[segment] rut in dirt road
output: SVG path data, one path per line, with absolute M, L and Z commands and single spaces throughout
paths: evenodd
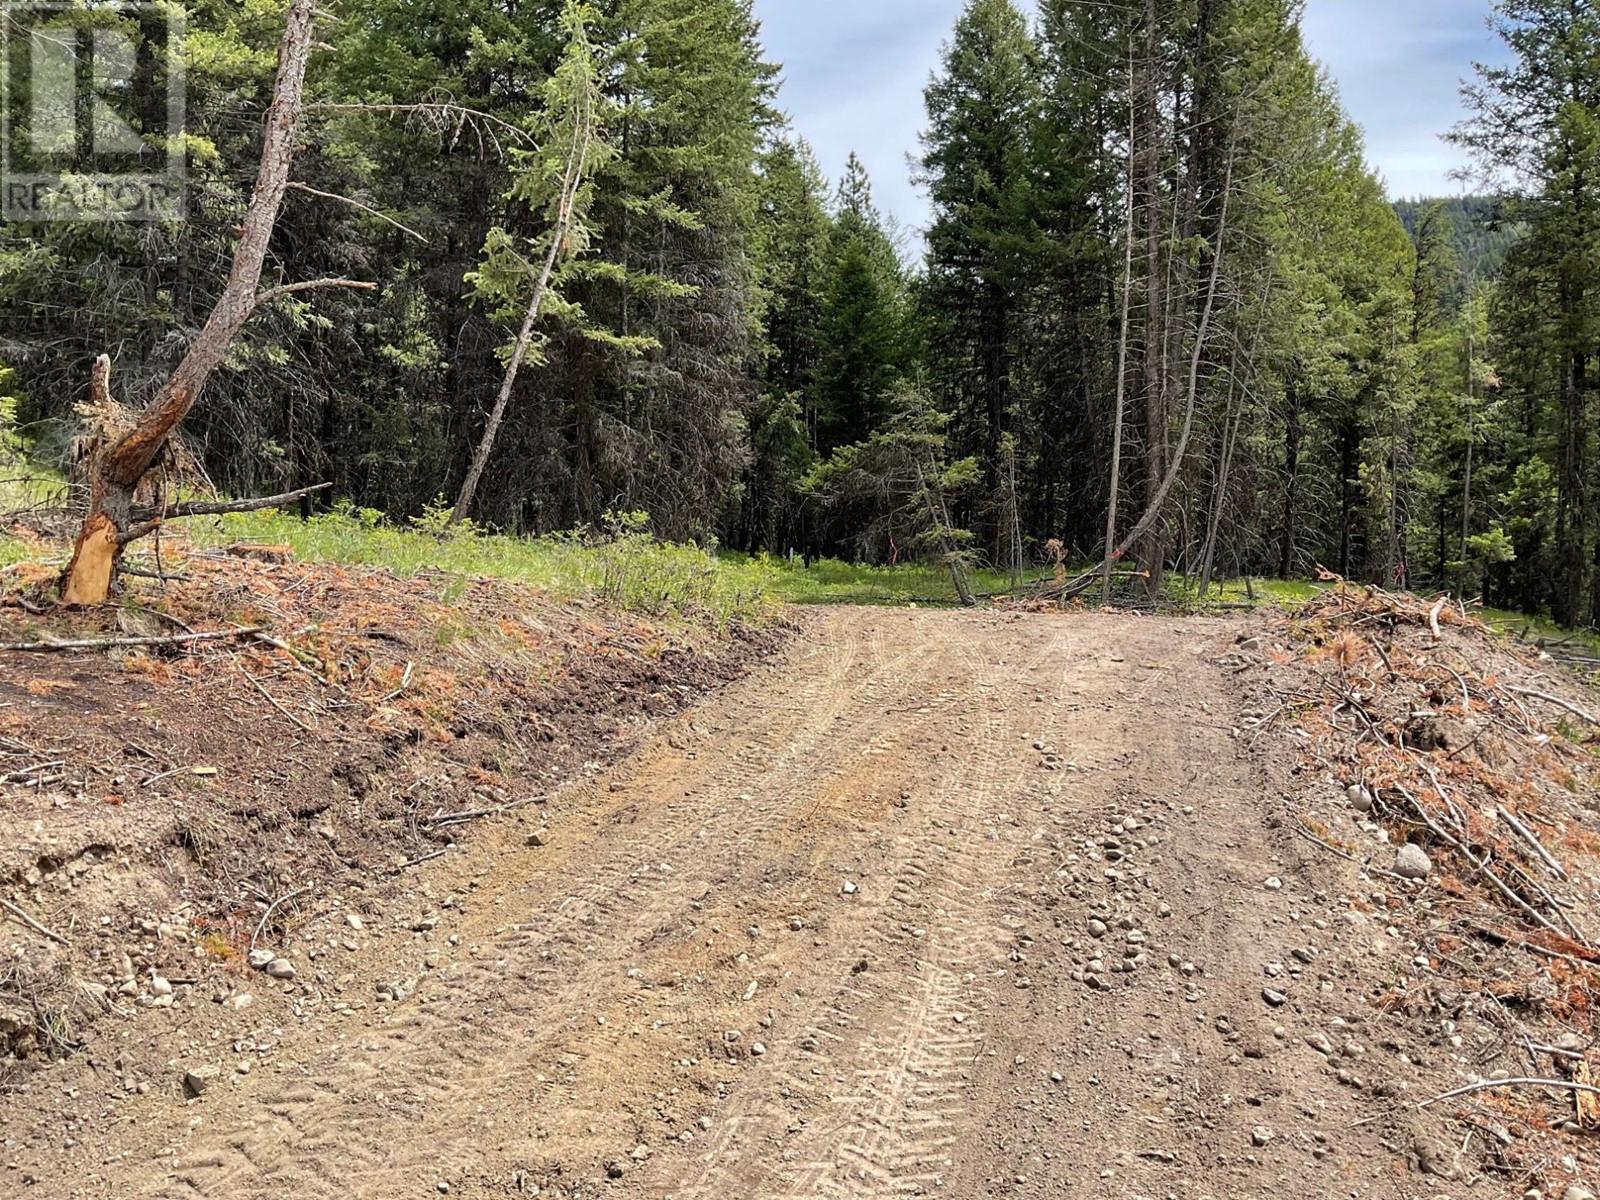
M 1266 918 L 1238 881 L 1270 869 L 1254 776 L 1229 735 L 1227 689 L 1215 664 L 1222 624 L 838 609 L 813 617 L 787 653 L 673 727 L 611 774 L 552 800 L 540 837 L 508 819 L 421 882 L 451 903 L 419 907 L 330 990 L 349 996 L 382 981 L 380 1004 L 326 1000 L 284 1034 L 275 1062 L 183 1109 L 152 1098 L 137 1123 L 106 1130 L 111 1163 L 38 1192 L 157 1197 L 611 1196 L 687 1200 L 934 1195 L 1132 1195 L 1173 1188 L 1215 1156 L 1176 1116 L 1200 1107 L 1227 1126 L 1262 1120 L 1231 1111 L 1209 1046 L 1185 1047 L 1193 1023 L 1164 960 L 1169 934 L 1216 969 L 1237 958 L 1248 991 Z M 1077 969 L 1070 952 L 1090 911 L 1135 915 L 1151 941 Z M 1162 1070 L 1139 1070 L 1129 1041 L 1153 1034 Z M 1121 838 L 1091 840 L 1115 821 Z

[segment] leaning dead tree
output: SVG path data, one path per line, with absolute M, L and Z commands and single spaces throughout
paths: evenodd
M 1183 427 L 1164 474 L 1157 484 L 1142 516 L 1118 544 L 1108 547 L 1100 564 L 1059 589 L 1051 589 L 1052 595 L 1063 601 L 1084 593 L 1097 582 L 1107 580 L 1113 564 L 1120 562 L 1163 516 L 1166 502 L 1184 465 L 1194 425 L 1200 381 L 1200 375 L 1216 305 L 1228 229 L 1228 216 L 1233 174 L 1233 160 L 1231 151 L 1222 188 L 1222 205 L 1202 312 L 1194 338 L 1189 366 L 1186 407 Z
M 152 532 L 167 518 L 269 507 L 318 488 L 260 500 L 180 505 L 160 511 L 137 506 L 140 486 L 170 438 L 194 406 L 211 376 L 222 364 L 232 341 L 257 309 L 284 297 L 331 287 L 373 289 L 376 285 L 343 279 L 318 279 L 261 289 L 261 274 L 286 191 L 302 117 L 305 76 L 314 41 L 315 0 L 291 0 L 279 49 L 273 99 L 266 117 L 258 174 L 226 284 L 206 322 L 167 381 L 127 429 L 113 431 L 95 446 L 84 471 L 89 492 L 88 511 L 64 577 L 62 600 L 70 606 L 105 603 L 124 546 Z M 103 355 L 94 366 L 91 402 L 109 402 L 111 362 Z
M 1136 225 L 1133 166 L 1136 159 L 1138 129 L 1134 106 L 1136 83 L 1132 48 L 1130 44 L 1129 65 L 1129 167 L 1121 314 L 1106 533 L 1106 546 L 1111 547 L 1116 541 L 1121 480 L 1121 466 L 1127 390 L 1127 371 L 1131 316 L 1131 303 Z M 1107 605 L 1111 603 L 1113 558 L 1108 555 L 1102 565 L 1103 588 L 1102 602 Z
M 543 187 L 542 174 L 558 178 L 542 264 L 523 312 L 521 326 L 506 363 L 502 381 L 460 489 L 450 520 L 453 526 L 467 519 L 508 409 L 520 370 L 534 349 L 536 330 L 561 263 L 580 254 L 587 244 L 588 234 L 582 225 L 586 187 L 598 160 L 607 154 L 610 148 L 597 144 L 598 107 L 601 101 L 597 63 L 586 29 L 593 12 L 583 0 L 568 0 L 562 18 L 568 39 L 565 53 L 548 89 L 550 114 L 567 124 L 565 158 L 556 160 L 537 155 L 530 187 Z

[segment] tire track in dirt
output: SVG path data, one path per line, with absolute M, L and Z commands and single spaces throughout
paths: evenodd
M 914 645 L 886 655 L 876 629 L 864 652 L 851 638 L 806 657 L 790 704 L 768 717 L 771 728 L 741 735 L 746 744 L 718 764 L 709 785 L 688 788 L 647 815 L 648 831 L 630 830 L 608 857 L 584 870 L 585 883 L 494 938 L 485 953 L 450 972 L 381 1031 L 383 1037 L 363 1042 L 315 1080 L 263 1097 L 263 1113 L 249 1126 L 185 1158 L 177 1168 L 177 1179 L 205 1197 L 280 1193 L 289 1186 L 300 1196 L 382 1194 L 434 1163 L 452 1137 L 471 1137 L 470 1123 L 451 1122 L 523 1073 L 542 1047 L 560 1038 L 581 1013 L 585 1000 L 617 977 L 648 935 L 672 921 L 702 889 L 664 865 L 687 850 L 710 819 L 719 822 L 719 843 L 760 843 L 828 774 L 849 771 L 867 744 L 883 735 L 883 705 L 903 699 L 918 676 L 904 669 L 920 652 Z M 776 752 L 764 757 L 748 746 L 759 733 L 778 741 Z M 583 932 L 604 929 L 603 943 L 579 947 Z M 842 735 L 835 729 L 846 712 L 858 715 Z M 355 1096 L 378 1102 L 351 1111 Z M 404 1137 L 407 1125 L 427 1138 Z M 910 727 L 934 719 L 931 709 Z M 507 1055 L 508 1042 L 522 1053 Z
M 1032 934 L 1083 927 L 1057 883 L 1070 846 L 1129 804 L 1207 786 L 1206 763 L 1227 741 L 1168 712 L 1164 693 L 1195 692 L 1196 635 L 1170 623 L 937 612 L 836 610 L 810 618 L 810 637 L 600 779 L 572 786 L 550 806 L 548 843 L 534 848 L 509 818 L 422 877 L 452 902 L 435 932 L 416 936 L 399 913 L 400 945 L 374 946 L 355 979 L 419 981 L 404 1003 L 359 1011 L 317 1012 L 285 1033 L 273 1065 L 198 1101 L 205 1124 L 185 1135 L 177 1109 L 165 1137 L 188 1145 L 156 1150 L 151 1129 L 117 1131 L 122 1154 L 88 1190 L 104 1196 L 209 1200 L 391 1200 L 441 1194 L 479 1200 L 531 1191 L 562 1200 L 887 1200 L 904 1195 L 985 1195 L 1024 1166 L 1006 1146 L 1018 1046 L 1042 1060 L 1063 1045 L 1081 1045 L 1080 1011 L 1119 1005 L 1115 995 L 1031 991 L 1059 978 Z M 1091 1178 L 1045 1171 L 1047 1192 L 1004 1186 L 1021 1196 L 1097 1194 Z M 1098 1084 L 1097 1063 L 1059 1085 L 1077 1095 Z M 1230 852 L 1213 846 L 1194 866 L 1214 877 Z M 1196 927 L 1206 940 L 1225 938 L 1224 913 Z M 1073 1146 L 1058 1155 L 1081 1173 L 1089 1147 Z M 1147 1017 L 1120 1012 L 1130 1038 Z M 437 971 L 420 970 L 424 950 L 441 957 Z M 1019 1011 L 1041 1028 L 1017 1029 Z
M 972 1063 L 983 1040 L 981 975 L 1001 954 L 1000 931 L 983 902 L 1005 848 L 972 826 L 995 796 L 1004 773 L 1001 750 L 1011 741 L 1006 712 L 990 705 L 969 755 L 923 801 L 926 812 L 960 814 L 940 833 L 938 818 L 895 840 L 887 902 L 876 905 L 817 977 L 839 979 L 827 1000 L 780 1049 L 764 1082 L 747 1088 L 719 1123 L 699 1157 L 663 1181 L 646 1184 L 649 1194 L 675 1200 L 703 1200 L 732 1195 L 788 1200 L 816 1197 L 880 1197 L 920 1193 L 935 1186 L 962 1117 Z M 971 691 L 994 688 L 992 666 L 969 644 L 957 649 Z M 896 965 L 856 976 L 848 964 L 869 954 Z M 840 1063 L 856 1065 L 828 1091 L 816 1082 Z M 769 1143 L 796 1124 L 798 1110 L 805 1127 L 775 1154 Z

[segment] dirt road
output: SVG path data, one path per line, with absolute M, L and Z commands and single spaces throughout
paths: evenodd
M 173 1034 L 173 1064 L 207 1056 L 224 1070 L 195 1100 L 163 1092 L 78 1106 L 67 1149 L 25 1155 L 37 1196 L 372 1198 L 526 1195 L 704 1200 L 915 1197 L 1399 1196 L 1383 1157 L 1354 1153 L 1341 1132 L 1357 1114 L 1295 1022 L 1332 990 L 1290 956 L 1315 938 L 1312 885 L 1265 823 L 1264 777 L 1237 748 L 1235 698 L 1216 662 L 1230 630 L 1217 622 L 835 609 L 813 616 L 790 648 L 612 771 L 479 834 L 464 851 L 424 867 L 411 907 L 363 927 L 309 932 L 314 995 L 260 998 L 238 1039 Z

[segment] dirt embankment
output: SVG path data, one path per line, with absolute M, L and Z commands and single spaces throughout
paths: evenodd
M 311 914 L 344 910 L 347 930 L 410 889 L 409 876 L 489 814 L 519 814 L 536 825 L 548 795 L 624 755 L 654 720 L 676 712 L 745 670 L 779 634 L 659 625 L 596 604 L 558 603 L 532 590 L 501 582 L 274 562 L 275 552 L 241 555 L 193 555 L 167 587 L 136 580 L 128 604 L 100 619 L 35 616 L 20 590 L 0 605 L 0 643 L 47 640 L 127 643 L 109 648 L 0 653 L 0 892 L 17 910 L 0 930 L 0 1086 L 15 1086 L 28 1069 L 94 1043 L 88 1029 L 107 1016 L 230 998 L 322 973 L 293 944 Z M 232 630 L 236 636 L 187 640 L 192 634 Z M 133 1089 L 146 1085 L 131 1068 L 122 1073 Z M 43 939 L 25 918 L 58 936 Z
M 0 1097 L 5 1178 L 44 1196 L 320 1198 L 421 1196 L 797 1200 L 825 1197 L 1374 1197 L 1587 1197 L 1600 1174 L 1580 1097 L 1591 1047 L 1589 909 L 1596 887 L 1593 732 L 1582 692 L 1460 620 L 1379 594 L 1347 593 L 1301 615 L 1227 620 L 839 609 L 810 614 L 790 644 L 606 769 L 571 771 L 544 803 L 482 818 L 457 850 L 386 881 L 283 903 L 258 939 L 297 969 L 281 982 L 240 963 L 188 984 L 182 971 L 208 953 L 189 920 L 141 931 L 136 984 L 78 1054 Z M 137 869 L 110 862 L 81 884 L 85 913 L 115 909 Z M 299 730 L 276 758 L 233 763 L 242 778 L 275 769 L 312 740 Z M 313 821 L 361 819 L 371 802 L 344 792 Z M 393 691 L 404 654 L 390 656 L 372 692 Z M 71 811 L 39 813 L 40 831 L 78 827 Z M 491 804 L 461 792 L 420 815 Z M 149 993 L 152 969 L 173 987 L 171 999 Z M 285 662 L 271 692 L 304 671 Z M 289 710 L 333 729 L 325 711 Z M 297 845 L 323 836 L 290 824 Z M 30 955 L 49 947 L 18 928 Z

